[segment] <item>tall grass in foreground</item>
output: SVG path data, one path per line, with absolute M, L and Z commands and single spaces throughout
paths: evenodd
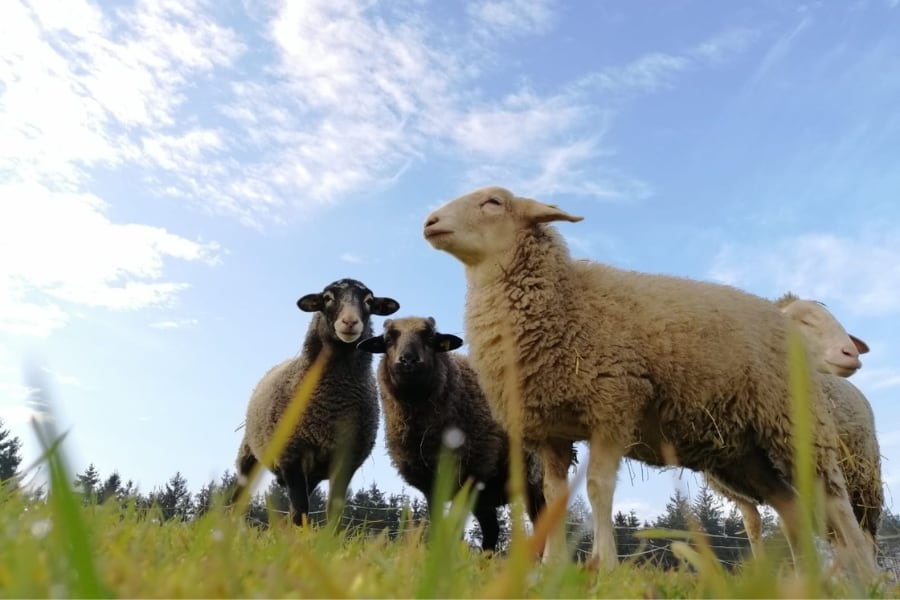
M 830 597 L 898 597 L 900 590 L 896 585 L 859 584 L 829 571 L 816 560 L 805 561 L 795 573 L 773 556 L 763 561 L 750 561 L 736 574 L 722 569 L 698 530 L 666 533 L 675 540 L 672 548 L 683 561 L 681 569 L 667 571 L 626 561 L 610 573 L 596 573 L 571 562 L 544 566 L 532 559 L 550 530 L 565 520 L 565 506 L 551 506 L 529 536 L 523 527 L 513 527 L 510 556 L 491 558 L 469 548 L 461 536 L 474 491 L 467 485 L 451 498 L 450 468 L 442 471 L 436 494 L 449 502 L 448 510 L 435 509 L 427 532 L 422 526 L 405 526 L 396 539 L 337 533 L 332 529 L 295 528 L 286 517 L 271 513 L 268 531 L 249 526 L 238 512 L 224 509 L 221 503 L 194 522 L 164 521 L 161 514 L 120 507 L 114 503 L 84 507 L 73 493 L 60 438 L 49 420 L 34 424 L 45 445 L 45 460 L 51 475 L 50 501 L 36 501 L 19 492 L 0 489 L 0 597 L 330 597 L 377 598 L 410 597 L 629 597 L 662 598 L 709 597 L 760 598 L 813 596 Z M 804 392 L 796 389 L 799 442 L 810 444 L 801 428 L 812 426 Z M 798 471 L 813 469 L 811 446 L 797 449 Z M 802 358 L 792 357 L 793 377 L 806 376 Z M 304 403 L 315 382 L 302 385 L 296 402 Z M 805 508 L 812 516 L 814 495 L 805 489 Z M 811 542 L 814 529 L 811 517 L 804 532 Z M 46 401 L 46 387 L 38 386 Z

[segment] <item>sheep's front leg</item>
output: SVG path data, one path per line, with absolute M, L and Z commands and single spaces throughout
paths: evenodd
M 541 448 L 544 476 L 543 487 L 547 510 L 558 502 L 565 502 L 568 495 L 568 484 L 567 477 L 569 468 L 572 461 L 572 443 L 564 441 L 554 441 L 545 445 Z M 551 531 L 546 542 L 542 559 L 544 564 L 565 559 L 567 546 L 565 525 L 564 521 Z M 547 518 L 548 514 L 544 514 L 543 518 Z
M 605 570 L 612 570 L 618 564 L 618 560 L 613 528 L 612 509 L 617 473 L 623 454 L 621 446 L 596 434 L 591 437 L 587 479 L 587 494 L 592 508 L 594 525 L 594 538 L 591 562 L 596 567 Z

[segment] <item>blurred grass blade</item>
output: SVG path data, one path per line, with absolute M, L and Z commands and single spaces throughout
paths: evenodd
M 815 516 L 818 512 L 816 481 L 816 457 L 814 453 L 813 434 L 813 421 L 810 391 L 810 379 L 805 348 L 800 334 L 793 329 L 789 331 L 788 344 L 789 376 L 793 425 L 795 484 L 798 494 L 801 523 L 798 542 L 802 573 L 806 582 L 805 596 L 810 597 L 821 597 L 820 569 L 814 535 L 817 528 Z
M 56 431 L 55 420 L 45 382 L 35 368 L 29 375 L 29 386 L 35 390 L 34 400 L 45 412 L 41 418 L 32 417 L 32 426 L 46 457 L 49 474 L 50 486 L 48 500 L 53 518 L 54 537 L 60 541 L 60 555 L 64 560 L 62 575 L 66 583 L 68 596 L 84 598 L 107 598 L 113 596 L 104 587 L 99 578 L 87 528 L 82 517 L 81 506 L 71 487 L 72 477 L 67 467 L 60 443 L 62 438 Z

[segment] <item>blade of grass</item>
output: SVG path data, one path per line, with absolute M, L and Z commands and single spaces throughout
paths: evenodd
M 813 535 L 816 529 L 815 513 L 817 515 L 816 464 L 813 441 L 812 408 L 811 404 L 809 372 L 804 344 L 798 332 L 790 330 L 788 340 L 789 380 L 790 387 L 793 425 L 795 485 L 797 489 L 801 520 L 798 544 L 801 556 L 801 571 L 806 582 L 805 594 L 809 597 L 820 597 L 822 592 L 820 582 L 820 565 Z
M 434 489 L 430 503 L 430 519 L 427 538 L 425 562 L 415 596 L 421 598 L 436 598 L 451 595 L 453 574 L 459 562 L 458 550 L 466 521 L 474 506 L 476 496 L 471 479 L 466 481 L 452 499 L 450 508 L 445 514 L 444 505 L 449 501 L 458 476 L 457 459 L 451 450 L 444 447 L 440 453 Z
M 52 513 L 55 533 L 61 544 L 66 564 L 63 570 L 69 593 L 72 597 L 107 598 L 113 596 L 102 584 L 98 575 L 88 531 L 82 517 L 81 506 L 71 488 L 71 477 L 60 445 L 62 438 L 56 431 L 54 417 L 46 384 L 35 370 L 30 375 L 30 387 L 35 390 L 35 401 L 44 407 L 47 417 L 39 419 L 32 417 L 32 426 L 46 457 L 49 472 L 50 488 L 48 499 Z

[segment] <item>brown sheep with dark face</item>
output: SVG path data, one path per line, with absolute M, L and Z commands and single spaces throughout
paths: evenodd
M 300 355 L 274 366 L 258 383 L 248 403 L 245 434 L 237 458 L 239 485 L 235 498 L 270 441 L 278 422 L 313 362 L 327 348 L 329 358 L 300 422 L 275 464 L 266 465 L 288 489 L 293 523 L 300 525 L 309 511 L 309 494 L 325 478 L 330 482 L 327 510 L 329 520 L 341 516 L 349 482 L 353 474 L 370 454 L 377 435 L 379 412 L 376 384 L 371 369 L 371 354 L 356 350 L 357 341 L 371 335 L 371 315 L 390 315 L 400 308 L 392 298 L 376 297 L 361 281 L 342 279 L 329 284 L 322 292 L 304 295 L 297 303 L 301 310 L 314 313 Z

